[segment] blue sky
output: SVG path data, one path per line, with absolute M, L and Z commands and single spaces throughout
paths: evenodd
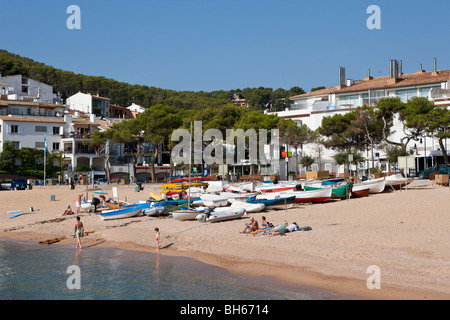
M 335 86 L 338 81 L 338 67 L 345 66 L 347 78 L 362 79 L 370 68 L 372 76 L 388 75 L 390 59 L 403 60 L 403 73 L 417 72 L 420 63 L 426 71 L 432 68 L 434 58 L 438 58 L 438 69 L 450 69 L 450 37 L 448 19 L 450 11 L 450 0 L 397 0 L 393 1 L 375 0 L 310 1 L 292 0 L 108 0 L 31 0 L 11 1 L 1 0 L 0 48 L 61 69 L 88 75 L 103 76 L 125 82 L 176 90 L 209 91 L 222 89 L 226 90 L 249 87 L 290 88 L 297 85 L 307 91 L 316 86 Z M 81 30 L 69 30 L 65 24 L 70 15 L 65 12 L 69 5 L 78 5 L 81 10 Z M 370 15 L 365 12 L 370 5 L 378 5 L 381 10 L 381 30 L 369 30 L 365 24 Z

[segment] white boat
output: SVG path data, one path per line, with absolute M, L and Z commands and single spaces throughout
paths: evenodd
M 174 219 L 183 221 L 188 220 L 195 220 L 200 211 L 193 209 L 183 208 L 185 209 L 177 210 L 172 212 L 172 216 Z
M 261 203 L 265 205 L 265 209 L 267 210 L 278 209 L 290 209 L 293 205 L 295 201 L 295 196 L 291 195 L 279 195 L 274 197 L 270 196 L 266 197 L 265 198 L 263 194 L 263 197 L 259 197 L 250 198 L 246 200 L 247 203 L 256 204 Z
M 191 187 L 186 190 L 186 195 L 191 198 L 198 198 L 205 193 L 203 188 L 195 187 Z
M 169 213 L 165 206 L 156 206 L 152 205 L 150 208 L 146 208 L 142 210 L 142 213 L 147 216 L 153 216 L 168 215 Z
M 246 212 L 245 208 L 241 207 L 224 207 L 220 208 L 217 208 L 212 211 L 208 213 L 203 213 L 196 216 L 196 219 L 199 220 L 211 222 L 217 222 L 221 221 L 230 220 L 242 217 Z
M 305 186 L 317 188 L 322 188 L 323 186 L 323 182 L 320 180 L 305 180 L 307 181 L 302 181 L 301 184 L 303 186 Z
M 264 185 L 258 186 L 255 187 L 255 191 L 258 191 L 264 193 L 281 192 L 295 189 L 298 183 L 294 182 L 289 182 L 287 183 L 279 183 L 275 184 L 271 183 L 264 183 Z
M 383 192 L 385 188 L 386 182 L 384 178 L 378 178 L 380 179 L 376 179 L 368 180 L 364 181 L 357 184 L 354 184 L 353 188 L 357 187 L 361 185 L 368 186 L 370 187 L 369 193 L 375 194 L 373 193 L 379 193 Z
M 91 205 L 91 201 L 86 201 L 88 202 L 81 203 L 81 209 L 86 212 L 89 212 L 94 211 L 95 207 L 92 203 Z
M 408 185 L 415 180 L 413 179 L 407 179 L 401 174 L 396 174 L 394 175 L 393 175 L 385 177 L 386 184 L 385 188 L 388 188 L 399 189 Z
M 211 194 L 204 194 L 200 196 L 201 201 L 202 201 L 204 206 L 212 208 L 219 207 L 227 206 L 228 204 L 228 199 L 225 197 L 219 195 Z
M 261 203 L 249 203 L 242 201 L 237 200 L 233 200 L 230 207 L 233 208 L 243 208 L 245 209 L 247 213 L 256 213 L 261 211 L 265 208 L 265 204 Z
M 140 205 L 131 205 L 123 207 L 121 209 L 111 210 L 104 211 L 99 215 L 102 220 L 108 220 L 119 219 L 128 218 L 136 216 L 142 212 L 142 206 Z
M 223 190 L 230 192 L 236 192 L 240 193 L 247 192 L 253 192 L 255 189 L 255 182 L 247 182 L 249 183 L 244 183 L 240 184 L 237 186 L 225 185 L 223 188 Z
M 245 193 L 227 192 L 222 192 L 218 194 L 221 196 L 227 198 L 230 203 L 235 200 L 245 200 L 253 196 L 257 195 L 257 193 Z
M 314 203 L 325 202 L 331 199 L 332 193 L 332 188 L 329 186 L 323 187 L 325 188 L 315 190 L 305 191 L 288 191 L 280 193 L 280 195 L 285 196 L 295 196 L 295 202 L 298 203 Z

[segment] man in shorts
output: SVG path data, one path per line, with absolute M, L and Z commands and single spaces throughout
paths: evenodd
M 80 220 L 80 217 L 78 216 L 77 215 L 76 220 L 75 226 L 74 228 L 75 236 L 77 237 L 77 241 L 76 248 L 82 249 L 81 248 L 81 241 L 80 239 L 84 232 L 84 228 L 83 224 Z

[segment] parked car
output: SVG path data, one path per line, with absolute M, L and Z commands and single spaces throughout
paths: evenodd
M 109 181 L 105 178 L 99 178 L 94 180 L 94 184 L 107 184 L 108 182 Z
M 436 165 L 425 170 L 419 171 L 417 175 L 419 179 L 427 179 L 429 178 L 431 173 L 439 172 L 439 174 L 449 174 L 450 172 L 450 165 L 447 165 L 447 169 L 445 165 L 446 164 L 438 164 L 440 165 Z
M 1 189 L 8 190 L 25 190 L 27 187 L 27 180 L 23 178 L 13 178 L 15 179 L 7 180 L 3 181 L 0 186 L 1 186 Z

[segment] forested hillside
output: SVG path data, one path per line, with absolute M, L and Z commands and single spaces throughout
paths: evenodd
M 88 76 L 58 69 L 25 57 L 14 54 L 4 50 L 0 50 L 0 73 L 4 76 L 20 74 L 27 76 L 33 79 L 53 86 L 55 92 L 59 92 L 64 99 L 78 92 L 97 94 L 111 99 L 111 103 L 127 107 L 133 103 L 147 107 L 160 104 L 187 109 L 202 109 L 208 107 L 218 107 L 230 104 L 235 93 L 241 98 L 247 99 L 252 108 L 259 109 L 270 107 L 284 107 L 285 99 L 305 92 L 302 88 L 294 87 L 288 90 L 280 88 L 276 89 L 260 87 L 229 90 L 223 90 L 208 92 L 178 91 L 143 85 L 134 85 L 99 76 Z

